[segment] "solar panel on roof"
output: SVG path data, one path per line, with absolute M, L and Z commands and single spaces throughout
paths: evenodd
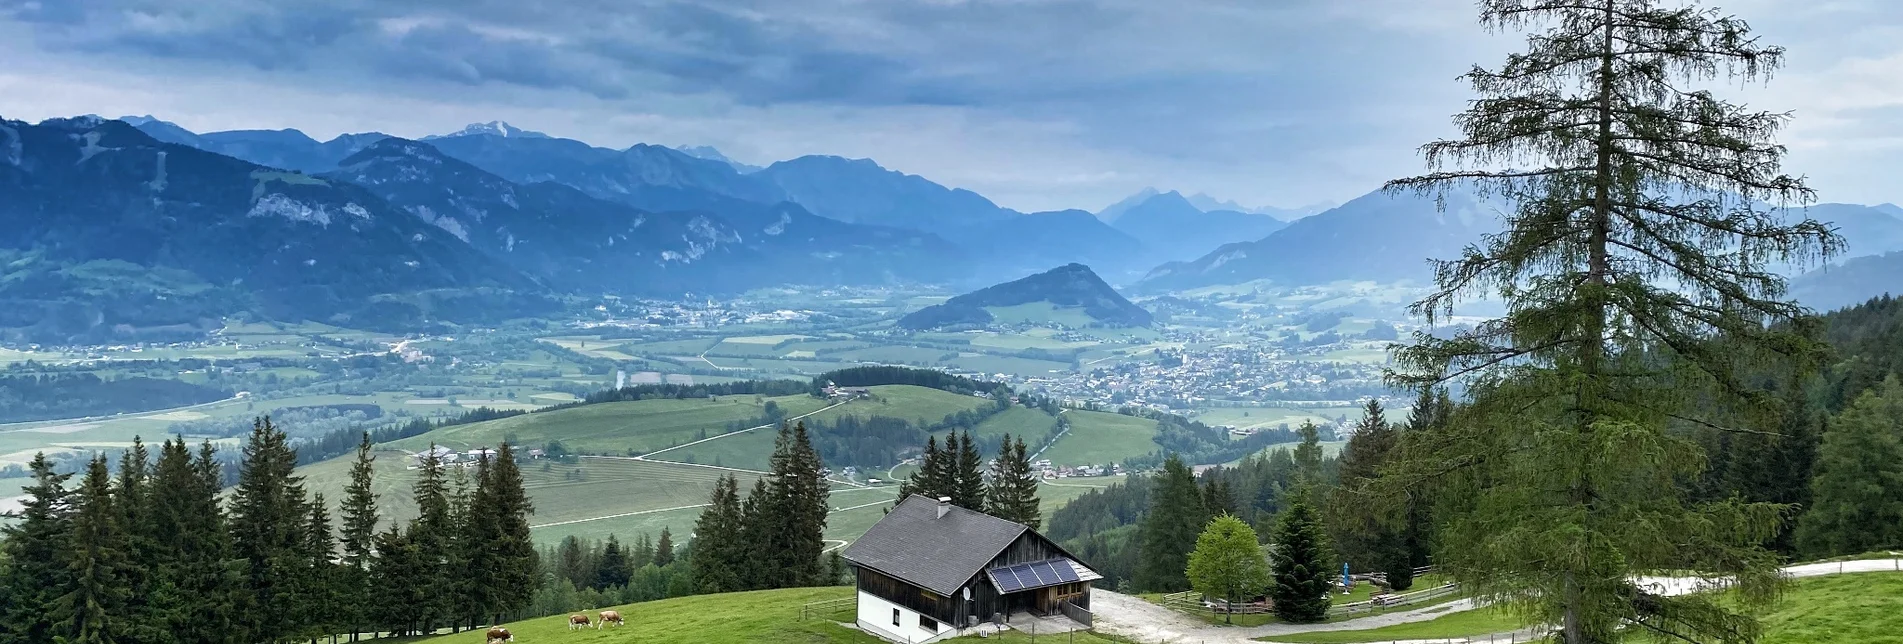
M 1001 593 L 1008 593 L 1081 581 L 1069 559 L 1054 559 L 992 569 L 988 572 Z

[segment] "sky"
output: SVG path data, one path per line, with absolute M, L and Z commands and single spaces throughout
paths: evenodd
M 711 145 L 738 160 L 759 165 L 812 153 L 863 157 L 1027 211 L 1102 207 L 1147 186 L 1282 208 L 1350 200 L 1391 179 L 1424 171 L 1417 146 L 1455 133 L 1449 119 L 1472 95 L 1456 77 L 1474 64 L 1493 65 L 1522 42 L 1518 34 L 1489 34 L 1477 24 L 1472 0 L 548 0 L 0 0 L 0 117 L 27 120 L 82 114 L 157 116 L 196 131 L 296 128 L 322 140 L 344 132 L 378 131 L 414 138 L 493 120 L 599 145 Z M 1788 171 L 1806 175 L 1823 200 L 1869 204 L 1903 199 L 1903 0 L 1721 0 L 1719 6 L 1749 21 L 1766 42 L 1788 47 L 1787 66 L 1768 85 L 1720 90 L 1754 108 L 1790 112 Z

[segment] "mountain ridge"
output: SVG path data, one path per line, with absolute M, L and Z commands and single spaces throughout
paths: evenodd
M 927 307 L 903 316 L 897 323 L 901 327 L 914 331 L 990 324 L 996 319 L 985 307 L 1007 307 L 1041 302 L 1060 307 L 1078 307 L 1096 322 L 1107 326 L 1148 327 L 1153 323 L 1153 315 L 1123 297 L 1085 265 L 1072 263 L 1043 272 L 953 297 L 943 303 Z

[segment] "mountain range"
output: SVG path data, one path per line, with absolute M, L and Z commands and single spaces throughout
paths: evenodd
M 957 296 L 942 303 L 912 312 L 898 320 L 899 327 L 911 330 L 926 330 L 987 325 L 995 321 L 993 307 L 1013 307 L 1032 304 L 1045 304 L 1054 309 L 1080 309 L 1092 324 L 1113 327 L 1148 327 L 1154 321 L 1150 313 L 1127 300 L 1089 268 L 1081 264 L 1069 264 L 1047 271 Z

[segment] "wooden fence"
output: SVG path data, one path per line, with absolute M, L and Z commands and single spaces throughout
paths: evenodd
M 800 613 L 800 621 L 822 617 L 833 616 L 843 613 L 856 611 L 857 597 L 849 597 L 840 599 L 811 602 L 802 605 Z

